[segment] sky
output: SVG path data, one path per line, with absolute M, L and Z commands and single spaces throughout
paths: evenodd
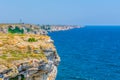
M 16 23 L 20 22 L 20 18 L 24 23 L 41 24 L 58 24 L 75 25 L 120 25 L 120 0 L 0 0 L 0 23 Z

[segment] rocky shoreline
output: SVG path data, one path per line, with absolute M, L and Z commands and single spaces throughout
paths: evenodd
M 60 58 L 55 47 L 53 42 L 55 42 L 45 33 L 43 32 L 46 31 L 35 26 L 27 25 L 21 26 L 21 24 L 13 25 L 15 24 L 1 24 L 0 27 L 0 79 L 3 80 L 54 80 L 56 79 L 57 71 L 57 66 L 59 65 L 60 59 Z M 28 28 L 28 32 L 27 30 Z
M 21 29 L 19 30 L 23 30 L 25 34 L 42 34 L 47 35 L 48 32 L 62 31 L 73 29 L 78 28 L 83 28 L 83 26 L 73 25 L 41 25 L 29 24 L 25 24 L 18 23 L 14 24 L 0 24 L 0 32 L 8 33 L 8 29 L 11 28 L 12 29 L 16 29 L 16 27 Z
M 47 35 L 48 32 L 61 31 L 68 30 L 76 28 L 81 28 L 80 26 L 62 25 L 48 25 L 44 26 L 29 24 L 0 24 L 0 79 L 3 80 L 54 80 L 56 79 L 57 71 L 57 66 L 59 65 L 60 59 L 60 58 L 54 45 L 54 41 Z
M 49 32 L 62 31 L 73 29 L 78 28 L 82 28 L 82 26 L 74 25 L 40 25 L 40 28 L 45 30 Z

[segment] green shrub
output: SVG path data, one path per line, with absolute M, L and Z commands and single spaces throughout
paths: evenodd
M 15 29 L 11 29 L 9 26 L 8 31 L 8 32 L 14 34 L 14 33 L 18 33 L 23 34 L 24 32 L 24 30 L 23 29 L 19 29 L 18 25 L 17 27 L 16 25 Z
M 18 76 L 17 76 L 13 78 L 8 79 L 11 80 L 18 80 Z M 21 80 L 25 80 L 25 79 L 24 75 L 21 75 Z
M 28 42 L 35 42 L 38 41 L 34 38 L 30 38 L 29 37 Z

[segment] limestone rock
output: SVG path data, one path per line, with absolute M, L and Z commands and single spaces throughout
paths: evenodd
M 60 57 L 58 55 L 53 43 L 53 39 L 52 41 L 49 36 L 45 35 L 25 34 L 22 35 L 18 34 L 4 34 L 0 33 L 0 79 L 2 78 L 4 80 L 10 79 L 17 80 L 22 80 L 24 78 L 26 80 L 55 80 L 57 73 L 57 66 L 58 66 L 60 61 Z M 33 38 L 37 41 L 30 42 L 27 40 L 30 38 Z

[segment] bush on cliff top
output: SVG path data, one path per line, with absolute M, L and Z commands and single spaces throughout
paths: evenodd
M 9 26 L 8 31 L 8 32 L 13 34 L 16 33 L 23 34 L 24 32 L 24 30 L 23 29 L 19 29 L 18 25 L 17 27 L 16 25 L 15 29 L 11 29 Z
M 29 37 L 28 42 L 36 42 L 38 41 L 34 38 L 30 38 Z

